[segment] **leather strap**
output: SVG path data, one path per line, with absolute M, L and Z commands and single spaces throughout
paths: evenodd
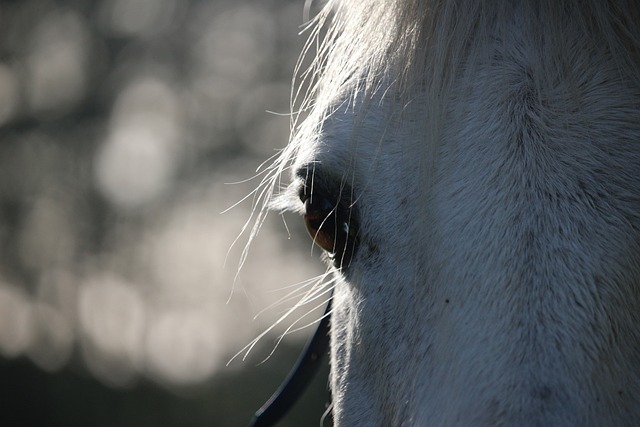
M 331 298 L 328 303 L 323 316 L 314 334 L 309 340 L 294 366 L 286 378 L 277 390 L 270 398 L 254 415 L 249 427 L 267 427 L 275 425 L 283 416 L 287 414 L 310 383 L 320 367 L 323 357 L 327 352 L 329 343 L 331 302 Z

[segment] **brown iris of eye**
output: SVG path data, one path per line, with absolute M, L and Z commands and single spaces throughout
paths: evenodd
M 316 193 L 304 201 L 305 207 L 304 221 L 308 232 L 316 244 L 329 253 L 332 258 L 338 267 L 349 264 L 356 242 L 356 227 L 353 226 L 350 210 L 344 209 L 338 204 L 333 203 L 328 199 Z

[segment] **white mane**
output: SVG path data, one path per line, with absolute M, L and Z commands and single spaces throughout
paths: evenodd
M 635 2 L 573 1 L 370 1 L 331 2 L 317 18 L 308 49 L 317 44 L 319 52 L 297 86 L 293 106 L 304 114 L 304 120 L 293 122 L 293 138 L 266 174 L 261 191 L 266 206 L 305 211 L 297 195 L 311 191 L 345 205 L 358 229 L 358 243 L 348 265 L 337 265 L 333 282 L 335 307 L 332 316 L 332 388 L 336 426 L 640 425 L 640 10 Z M 285 193 L 272 197 L 283 173 L 291 169 L 294 180 Z M 252 236 L 265 215 L 260 212 Z

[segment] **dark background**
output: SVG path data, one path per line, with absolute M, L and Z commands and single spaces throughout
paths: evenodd
M 297 356 L 311 328 L 287 336 L 264 364 L 279 335 L 306 311 L 296 314 L 260 341 L 245 360 L 231 358 L 277 319 L 296 300 L 270 307 L 298 284 L 323 272 L 296 217 L 285 218 L 292 234 L 288 235 L 279 215 L 270 216 L 236 279 L 237 267 L 247 234 L 232 245 L 252 211 L 252 198 L 221 214 L 252 191 L 258 181 L 248 181 L 262 162 L 286 144 L 289 133 L 289 95 L 294 66 L 306 36 L 298 34 L 303 21 L 303 1 L 278 0 L 0 0 L 0 426 L 242 426 L 277 387 Z M 282 426 L 318 426 L 328 398 L 325 370 Z

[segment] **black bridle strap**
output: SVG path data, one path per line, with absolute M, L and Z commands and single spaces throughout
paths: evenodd
M 329 300 L 323 316 L 314 334 L 299 357 L 295 365 L 279 388 L 271 397 L 254 415 L 249 427 L 265 427 L 272 426 L 280 420 L 292 407 L 307 387 L 320 367 L 323 355 L 328 351 L 329 340 L 331 300 Z

